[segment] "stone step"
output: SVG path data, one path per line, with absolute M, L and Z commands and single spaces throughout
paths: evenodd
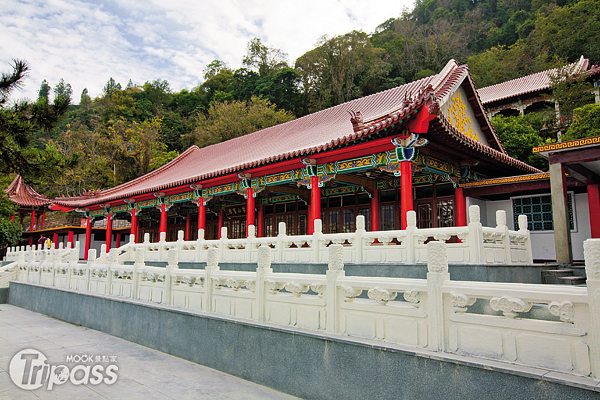
M 545 274 L 549 274 L 557 276 L 565 276 L 570 275 L 574 273 L 574 269 L 557 269 L 553 270 L 542 270 L 542 273 Z
M 566 284 L 571 280 L 564 280 L 561 278 L 573 278 L 575 274 L 573 269 L 555 269 L 553 270 L 542 270 L 542 282 L 546 284 Z M 580 278 L 579 276 L 575 278 Z
M 562 277 L 557 278 L 565 284 L 570 285 L 582 285 L 586 283 L 586 279 L 584 277 L 578 276 L 560 276 Z

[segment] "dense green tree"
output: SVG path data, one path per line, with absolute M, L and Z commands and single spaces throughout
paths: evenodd
M 45 79 L 44 79 L 42 83 L 38 92 L 38 100 L 44 99 L 48 100 L 51 89 L 51 87 Z
M 0 79 L 0 174 L 16 173 L 20 174 L 29 182 L 37 181 L 59 171 L 64 166 L 68 163 L 51 145 L 41 149 L 33 146 L 32 139 L 37 131 L 41 129 L 49 129 L 58 122 L 68 109 L 70 102 L 70 97 L 64 96 L 55 97 L 52 103 L 44 97 L 33 104 L 25 100 L 10 104 L 9 97 L 13 90 L 21 86 L 29 69 L 26 61 L 14 60 L 11 73 L 3 73 Z
M 305 106 L 308 112 L 313 112 L 351 100 L 373 92 L 378 85 L 379 77 L 385 74 L 387 65 L 383 60 L 383 51 L 373 46 L 367 34 L 356 31 L 347 34 L 331 38 L 325 37 L 321 38 L 318 47 L 306 53 L 296 60 L 296 67 L 300 72 L 305 99 Z
M 516 116 L 508 117 L 500 115 L 492 117 L 492 124 L 502 144 L 509 155 L 528 164 L 543 170 L 547 170 L 548 166 L 547 161 L 538 156 L 533 154 L 532 148 L 538 146 L 545 144 L 546 140 L 539 134 L 543 123 L 540 116 L 535 114 L 528 114 L 524 116 Z
M 211 105 L 208 114 L 198 113 L 195 123 L 195 129 L 183 137 L 184 145 L 189 146 L 194 144 L 203 147 L 241 136 L 266 128 L 292 120 L 294 116 L 287 111 L 277 110 L 275 106 L 268 101 L 254 96 L 250 101 L 228 101 Z
M 262 77 L 273 75 L 283 68 L 288 67 L 287 60 L 287 54 L 278 49 L 264 45 L 260 38 L 255 37 L 247 44 L 247 54 L 243 57 L 242 62 L 247 68 L 256 72 Z
M 597 0 L 584 0 L 571 5 L 555 8 L 546 16 L 541 17 L 536 20 L 536 27 L 531 33 L 536 52 L 545 52 L 555 54 L 572 62 L 576 61 L 583 54 L 595 63 L 600 62 L 600 46 L 598 46 L 598 37 L 600 37 L 600 8 Z
M 519 40 L 515 44 L 508 46 L 493 47 L 483 52 L 468 58 L 467 63 L 472 74 L 475 85 L 480 88 L 515 79 L 530 74 L 556 67 L 560 65 L 564 65 L 565 61 L 553 56 L 548 55 L 547 53 L 535 54 L 531 48 L 523 41 Z
M 573 121 L 566 132 L 563 136 L 563 140 L 573 140 L 588 137 L 600 136 L 600 104 L 589 104 L 574 110 L 574 116 Z
M 8 186 L 14 177 L 11 175 L 0 177 L 0 256 L 2 256 L 6 248 L 19 242 L 22 232 L 20 223 L 17 221 L 10 221 L 11 216 L 13 216 L 16 208 L 16 205 L 9 200 L 4 191 Z
M 111 76 L 109 80 L 104 86 L 103 91 L 106 95 L 111 95 L 117 91 L 123 90 L 121 84 L 116 82 Z

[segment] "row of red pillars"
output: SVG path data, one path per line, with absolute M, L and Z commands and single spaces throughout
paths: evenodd
M 402 161 L 401 166 L 401 202 L 404 211 L 409 211 L 413 210 L 412 165 L 411 161 Z M 311 201 L 308 213 L 309 224 L 308 229 L 311 235 L 314 230 L 314 220 L 321 217 L 321 196 L 318 176 L 312 176 L 311 181 Z M 456 226 L 467 226 L 466 209 L 466 201 L 461 188 L 457 188 L 455 192 L 456 206 Z M 379 201 L 378 190 L 374 189 L 372 194 L 371 203 L 371 227 L 373 231 L 379 230 Z M 255 224 L 255 199 L 253 195 L 253 191 L 250 187 L 247 191 L 247 227 Z M 198 198 L 199 213 L 197 229 L 205 229 L 206 217 L 206 207 L 204 203 L 204 198 Z M 112 220 L 110 212 L 106 217 L 107 221 L 106 230 L 106 252 L 110 250 L 112 242 Z M 167 232 L 167 217 L 168 211 L 166 205 L 162 203 L 159 230 L 161 234 Z M 138 241 L 138 218 L 135 208 L 131 213 L 131 225 L 130 234 L 134 235 L 134 241 Z M 263 204 L 258 208 L 258 217 L 257 236 L 261 238 L 264 234 Z M 86 221 L 86 241 L 84 258 L 87 259 L 87 254 L 90 247 L 91 231 L 91 220 L 89 216 Z M 189 214 L 186 223 L 185 238 L 189 240 L 191 227 Z M 220 238 L 223 221 L 223 210 L 220 210 L 218 223 L 219 229 L 218 234 Z M 401 228 L 406 230 L 407 224 L 406 212 L 401 213 Z M 116 246 L 119 247 L 120 236 L 118 234 Z

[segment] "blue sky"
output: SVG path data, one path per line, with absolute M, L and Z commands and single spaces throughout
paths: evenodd
M 173 91 L 190 89 L 202 83 L 203 70 L 208 63 L 215 59 L 223 60 L 233 69 L 240 67 L 248 41 L 257 36 L 268 46 L 278 48 L 287 53 L 291 64 L 300 56 L 314 47 L 320 37 L 340 35 L 357 29 L 370 33 L 389 18 L 401 16 L 403 9 L 412 9 L 415 0 L 307 0 L 297 1 L 275 0 L 124 0 L 120 1 L 66 0 L 1 0 L 0 17 L 0 72 L 9 72 L 11 59 L 25 59 L 30 63 L 31 71 L 23 89 L 13 95 L 13 99 L 25 97 L 34 100 L 43 78 L 53 86 L 62 78 L 73 86 L 74 102 L 78 103 L 82 89 L 87 88 L 92 97 L 99 95 L 110 76 L 125 86 L 130 78 L 135 85 L 158 79 L 168 80 Z

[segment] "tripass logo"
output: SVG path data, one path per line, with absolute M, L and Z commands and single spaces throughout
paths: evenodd
M 47 390 L 52 390 L 53 386 L 63 384 L 69 380 L 75 385 L 88 384 L 96 385 L 103 383 L 110 385 L 116 382 L 118 366 L 114 364 L 106 366 L 101 364 L 89 365 L 77 365 L 70 368 L 65 365 L 51 365 L 44 354 L 34 349 L 26 349 L 17 353 L 11 360 L 9 367 L 10 378 L 20 388 L 28 390 L 35 390 L 47 383 Z M 101 362 L 116 362 L 116 356 L 71 355 L 67 357 L 66 362 L 84 363 Z

